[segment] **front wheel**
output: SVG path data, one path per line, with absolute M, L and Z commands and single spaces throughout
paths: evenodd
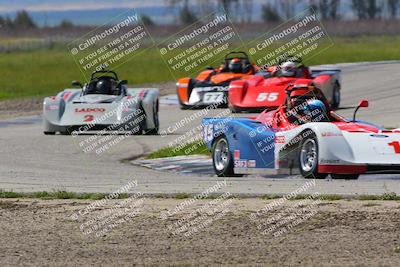
M 327 177 L 328 174 L 318 173 L 318 144 L 316 136 L 313 134 L 307 137 L 307 138 L 303 140 L 300 151 L 299 156 L 299 164 L 300 172 L 304 178 L 319 179 L 323 179 Z
M 212 152 L 213 166 L 216 174 L 220 177 L 233 176 L 235 176 L 234 171 L 234 164 L 232 156 L 230 152 L 227 139 L 223 136 L 219 136 L 213 145 Z
M 190 106 L 180 103 L 180 109 L 183 110 L 188 110 L 192 108 L 192 106 Z

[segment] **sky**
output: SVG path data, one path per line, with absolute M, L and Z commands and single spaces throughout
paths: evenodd
M 152 20 L 159 24 L 172 23 L 176 18 L 173 13 L 177 14 L 177 10 L 167 9 L 167 0 L 11 0 L 0 0 L 0 15 L 5 16 L 14 17 L 17 11 L 24 10 L 28 11 L 38 26 L 54 26 L 58 24 L 64 19 L 69 20 L 76 24 L 102 24 L 130 8 L 135 8 L 140 15 L 145 15 L 150 16 Z M 266 0 L 253 0 L 253 21 L 261 20 L 261 5 L 267 2 Z M 346 12 L 350 9 L 346 3 L 351 1 L 342 1 L 342 7 Z M 297 5 L 298 12 L 302 11 L 306 7 Z M 277 3 L 277 0 L 268 0 L 272 3 Z M 211 0 L 212 3 L 217 0 Z
M 153 0 L 149 1 L 137 0 L 120 0 L 116 1 L 104 0 L 39 0 L 15 0 L 11 1 L 7 0 L 0 0 L 0 13 L 12 13 L 19 10 L 24 9 L 30 11 L 38 11 L 42 12 L 47 11 L 61 11 L 84 10 L 114 9 L 129 8 L 139 8 L 160 7 L 165 6 L 165 0 Z

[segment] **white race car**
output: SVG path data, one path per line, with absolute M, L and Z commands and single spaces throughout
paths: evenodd
M 53 135 L 57 132 L 64 134 L 81 133 L 96 130 L 109 131 L 113 132 L 118 131 L 133 134 L 157 134 L 159 127 L 158 111 L 159 109 L 159 90 L 152 88 L 126 88 L 127 80 L 119 80 L 117 75 L 114 71 L 101 70 L 93 73 L 89 82 L 82 86 L 80 82 L 73 81 L 71 85 L 81 87 L 81 89 L 66 89 L 54 96 L 45 98 L 43 105 L 43 116 L 44 134 L 49 135 Z
M 369 173 L 400 173 L 400 129 L 390 130 L 381 128 L 375 125 L 355 119 L 356 112 L 359 108 L 368 106 L 368 100 L 361 101 L 354 114 L 353 119 L 345 119 L 329 108 L 329 104 L 319 89 L 310 86 L 303 88 L 291 88 L 288 92 L 287 103 L 274 110 L 261 113 L 257 118 L 209 118 L 203 119 L 204 140 L 212 153 L 214 169 L 218 176 L 229 176 L 255 173 L 262 174 L 296 174 L 300 173 L 306 178 L 324 178 L 330 175 L 335 179 L 357 179 L 360 174 Z M 316 120 L 296 116 L 293 107 L 312 112 L 320 110 L 324 112 L 307 113 L 312 117 L 318 115 Z M 301 97 L 290 98 L 300 92 L 304 92 Z M 303 107 L 296 105 L 296 100 L 304 103 Z M 315 106 L 310 109 L 311 104 Z

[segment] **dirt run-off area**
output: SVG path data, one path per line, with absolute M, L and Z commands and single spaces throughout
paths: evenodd
M 214 266 L 218 265 L 235 266 L 400 266 L 400 201 L 370 201 L 348 200 L 331 201 L 314 199 L 304 200 L 291 200 L 280 203 L 276 200 L 223 198 L 194 200 L 190 199 L 148 198 L 135 196 L 127 199 L 102 201 L 82 200 L 0 199 L 0 266 L 86 266 L 91 265 L 100 266 Z

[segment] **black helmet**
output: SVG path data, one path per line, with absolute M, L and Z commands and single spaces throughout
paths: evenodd
M 112 94 L 112 81 L 111 83 L 110 79 L 100 79 L 96 84 L 96 92 L 99 94 Z

